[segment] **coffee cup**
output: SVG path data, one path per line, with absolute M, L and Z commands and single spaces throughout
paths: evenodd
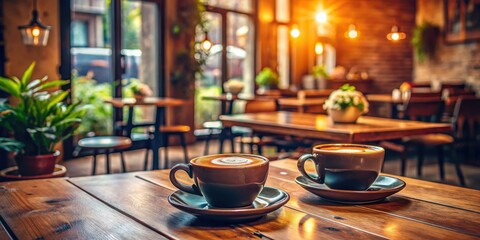
M 354 190 L 359 191 L 368 189 L 374 182 L 378 176 L 381 170 L 384 158 L 385 152 L 383 148 L 376 146 L 353 144 L 323 144 L 313 147 L 313 154 L 306 154 L 301 156 L 297 162 L 297 166 L 302 175 L 310 180 L 318 183 L 327 185 L 329 188 L 343 190 Z M 305 169 L 305 161 L 312 160 L 315 166 L 316 175 L 307 173 Z
M 215 155 L 202 156 L 193 159 L 187 164 L 178 164 L 173 167 L 170 172 L 170 180 L 174 186 L 183 191 L 194 194 L 203 195 L 210 206 L 217 208 L 234 208 L 250 206 L 254 201 L 262 190 L 267 179 L 269 164 L 268 159 L 262 156 L 247 154 L 217 154 Z M 194 184 L 190 186 L 180 183 L 176 178 L 175 173 L 180 170 L 186 171 L 193 180 Z

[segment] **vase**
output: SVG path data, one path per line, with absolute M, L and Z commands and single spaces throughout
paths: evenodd
M 134 94 L 134 97 L 137 102 L 141 102 L 144 101 L 145 97 L 145 96 L 138 94 Z
M 55 166 L 56 161 L 61 152 L 57 151 L 55 153 L 40 155 L 31 156 L 19 155 L 15 158 L 18 167 L 18 171 L 21 176 L 29 176 L 44 175 L 53 173 Z
M 332 109 L 328 109 L 328 114 L 334 123 L 355 123 L 362 114 L 362 112 L 359 108 L 355 107 L 348 107 L 342 110 Z

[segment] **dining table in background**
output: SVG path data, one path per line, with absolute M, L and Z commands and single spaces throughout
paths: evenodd
M 430 123 L 414 121 L 362 116 L 353 124 L 334 124 L 328 116 L 323 114 L 317 114 L 290 112 L 279 111 L 277 112 L 228 115 L 219 116 L 224 126 L 227 130 L 234 126 L 247 127 L 258 133 L 277 134 L 313 139 L 325 140 L 348 143 L 374 142 L 384 140 L 397 139 L 409 136 L 436 133 L 452 133 L 452 125 L 440 123 Z
M 404 103 L 402 99 L 399 97 L 400 98 L 395 98 L 390 94 L 367 94 L 366 97 L 371 106 L 374 105 L 383 105 L 388 107 L 388 111 L 389 111 L 388 117 L 393 118 L 398 118 L 398 113 L 399 113 L 398 109 L 398 105 Z
M 322 108 L 326 100 L 326 98 L 307 98 L 303 99 L 299 98 L 281 98 L 277 100 L 277 103 L 279 107 L 279 109 L 283 110 L 290 109 L 296 109 L 297 112 L 303 113 L 307 112 L 308 109 L 313 107 Z
M 128 107 L 128 115 L 126 124 L 121 123 L 120 125 L 116 126 L 122 133 L 121 135 L 130 137 L 132 134 L 132 130 L 137 127 L 153 127 L 153 139 L 151 140 L 152 158 L 152 169 L 159 169 L 160 163 L 159 148 L 164 145 L 162 135 L 160 129 L 160 127 L 163 123 L 165 116 L 165 108 L 182 106 L 188 104 L 185 100 L 172 98 L 147 97 L 141 100 L 137 100 L 134 98 L 114 98 L 105 100 L 105 102 L 111 104 L 114 108 L 121 109 L 124 107 Z M 134 123 L 134 108 L 139 106 L 151 106 L 156 108 L 155 113 L 155 118 L 154 122 L 148 122 Z
M 236 95 L 235 95 L 227 93 L 226 94 L 222 94 L 218 96 L 202 96 L 202 100 L 218 101 L 221 102 L 221 115 L 231 115 L 233 112 L 234 105 L 235 101 L 239 100 L 246 101 L 255 99 L 255 96 L 251 95 L 240 94 Z
M 290 196 L 290 201 L 281 208 L 255 221 L 237 223 L 215 222 L 199 218 L 175 208 L 167 201 L 168 196 L 178 190 L 170 183 L 168 170 L 82 177 L 9 182 L 0 183 L 0 239 L 210 239 L 333 239 L 467 239 L 480 238 L 480 191 L 403 177 L 396 177 L 406 182 L 406 188 L 380 202 L 363 205 L 346 205 L 327 201 L 305 190 L 294 182 L 296 177 L 301 175 L 296 168 L 296 160 L 287 159 L 270 162 L 269 176 L 265 185 L 286 191 Z M 187 180 L 186 174 L 178 174 L 178 179 Z

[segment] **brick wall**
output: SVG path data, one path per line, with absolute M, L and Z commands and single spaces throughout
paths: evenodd
M 451 82 L 466 81 L 470 83 L 480 90 L 480 40 L 468 43 L 446 44 L 442 36 L 438 41 L 438 47 L 435 55 L 433 59 L 428 59 L 421 63 L 415 60 L 414 69 L 414 81 L 430 81 Z M 416 23 L 420 24 L 427 21 L 437 25 L 443 30 L 445 24 L 444 13 L 444 5 L 443 0 L 417 0 L 417 10 Z
M 404 81 L 410 81 L 413 77 L 413 54 L 410 42 L 411 33 L 415 23 L 415 0 L 347 0 L 343 1 L 323 1 L 324 9 L 333 9 L 329 14 L 330 20 L 335 24 L 336 34 L 334 41 L 336 52 L 336 63 L 349 69 L 356 66 L 369 69 L 370 76 L 375 80 L 375 92 L 390 92 L 393 88 L 397 87 Z M 310 39 L 300 46 L 299 54 L 304 56 L 297 61 L 298 68 L 295 72 L 295 80 L 310 72 L 312 63 L 307 56 L 313 53 L 313 46 L 316 41 Z M 295 1 L 293 12 L 295 20 L 300 22 L 305 20 L 308 16 L 314 16 L 318 2 L 309 0 Z M 397 42 L 392 42 L 386 39 L 386 35 L 394 24 L 398 25 L 407 35 L 407 39 Z M 350 23 L 355 24 L 360 34 L 358 39 L 352 40 L 343 37 Z M 314 38 L 315 34 L 310 33 L 310 38 Z M 304 23 L 307 25 L 312 23 Z

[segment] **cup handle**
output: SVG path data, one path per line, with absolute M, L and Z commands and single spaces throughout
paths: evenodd
M 189 176 L 191 178 L 193 178 L 193 173 L 191 164 L 185 164 L 181 163 L 176 165 L 171 169 L 169 176 L 170 180 L 174 186 L 181 190 L 185 192 L 192 193 L 190 194 L 202 195 L 198 187 L 194 184 L 190 186 L 180 183 L 177 180 L 175 174 L 177 171 L 182 170 L 186 172 Z
M 318 183 L 323 184 L 324 182 L 324 176 L 323 172 L 324 172 L 322 164 L 316 159 L 314 155 L 310 154 L 304 154 L 298 159 L 297 166 L 298 170 L 300 171 L 302 175 L 311 180 Z M 317 176 L 307 173 L 304 166 L 306 161 L 311 159 L 315 164 L 316 172 L 317 172 Z

